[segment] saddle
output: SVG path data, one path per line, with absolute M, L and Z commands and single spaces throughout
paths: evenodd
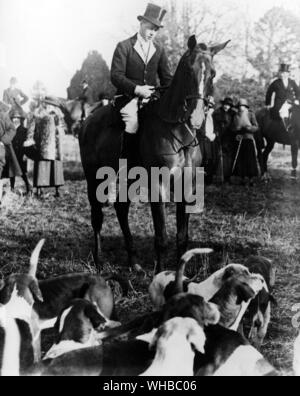
M 272 109 L 265 109 L 265 111 L 263 117 L 263 123 L 262 127 L 263 131 L 263 135 L 267 138 L 271 139 L 280 144 L 287 145 L 291 145 L 291 135 L 287 129 L 283 121 L 280 117 L 276 118 L 272 117 Z

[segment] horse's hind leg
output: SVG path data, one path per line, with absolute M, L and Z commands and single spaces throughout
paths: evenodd
M 128 255 L 128 267 L 134 269 L 139 272 L 143 271 L 141 267 L 137 262 L 136 252 L 134 246 L 133 238 L 130 230 L 128 216 L 129 218 L 129 211 L 131 203 L 130 201 L 124 203 L 117 200 L 115 204 L 115 208 L 119 223 L 123 233 L 125 241 L 126 248 Z
M 103 205 L 97 200 L 96 193 L 97 186 L 96 183 L 96 179 L 88 181 L 88 195 L 91 207 L 91 223 L 93 228 L 94 234 L 94 260 L 97 271 L 100 272 L 101 268 L 99 259 L 102 251 L 101 246 L 101 234 L 103 223 L 104 218 L 103 211 Z
M 188 248 L 189 236 L 189 219 L 190 215 L 186 212 L 186 205 L 183 203 L 177 203 L 177 207 L 176 205 L 177 211 L 177 254 L 178 262 L 179 262 L 182 256 L 186 252 Z

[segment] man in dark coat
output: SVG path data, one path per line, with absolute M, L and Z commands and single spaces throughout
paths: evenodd
M 161 86 L 169 86 L 172 78 L 168 60 L 164 49 L 154 41 L 156 35 L 159 29 L 163 27 L 162 22 L 165 15 L 166 11 L 160 7 L 149 3 L 144 16 L 139 16 L 140 26 L 140 31 L 136 35 L 129 39 L 118 44 L 113 57 L 111 71 L 111 81 L 117 89 L 117 96 L 122 95 L 115 105 L 121 110 L 121 114 L 126 126 L 123 141 L 123 145 L 121 157 L 129 160 L 129 163 L 134 162 L 136 155 L 136 135 L 138 128 L 138 100 L 149 100 L 159 82 Z
M 3 192 L 3 183 L 1 179 L 4 167 L 5 167 L 6 163 L 6 146 L 7 146 L 11 145 L 12 141 L 15 136 L 16 132 L 15 128 L 8 115 L 0 112 L 0 204 L 1 204 Z
M 300 90 L 295 81 L 289 78 L 290 74 L 290 66 L 286 64 L 281 64 L 279 72 L 279 78 L 274 81 L 270 86 L 267 91 L 266 98 L 266 105 L 270 110 L 270 115 L 273 120 L 283 120 L 284 124 L 287 129 L 288 126 L 289 112 L 292 106 L 295 102 L 299 104 L 300 96 Z
M 86 117 L 87 112 L 86 109 L 86 105 L 90 106 L 94 103 L 92 91 L 87 81 L 88 80 L 84 80 L 81 85 L 82 89 L 82 91 L 80 95 L 77 99 L 82 102 L 82 119 L 83 121 Z
M 32 191 L 32 187 L 29 181 L 27 173 L 28 169 L 27 159 L 25 155 L 24 144 L 27 139 L 28 130 L 24 126 L 24 121 L 23 115 L 16 111 L 15 111 L 10 114 L 10 117 L 15 127 L 16 131 L 16 135 L 13 140 L 12 143 L 16 156 L 22 172 L 22 177 L 26 187 L 27 194 L 30 194 Z M 13 191 L 15 187 L 15 176 L 10 177 L 11 189 Z

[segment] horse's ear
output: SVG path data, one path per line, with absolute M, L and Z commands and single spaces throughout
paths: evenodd
M 228 41 L 222 44 L 215 45 L 211 47 L 210 46 L 210 50 L 213 57 L 214 56 L 220 52 L 221 51 L 225 49 L 227 45 L 232 41 L 230 40 L 228 40 Z
M 194 35 L 190 37 L 188 41 L 188 48 L 192 51 L 194 50 L 197 45 L 197 40 L 195 35 Z

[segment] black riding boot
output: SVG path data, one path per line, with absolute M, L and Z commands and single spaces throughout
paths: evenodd
M 124 131 L 123 137 L 121 154 L 120 159 L 126 159 L 128 168 L 131 168 L 137 165 L 138 157 L 138 151 L 137 136 L 138 135 L 125 132 Z

